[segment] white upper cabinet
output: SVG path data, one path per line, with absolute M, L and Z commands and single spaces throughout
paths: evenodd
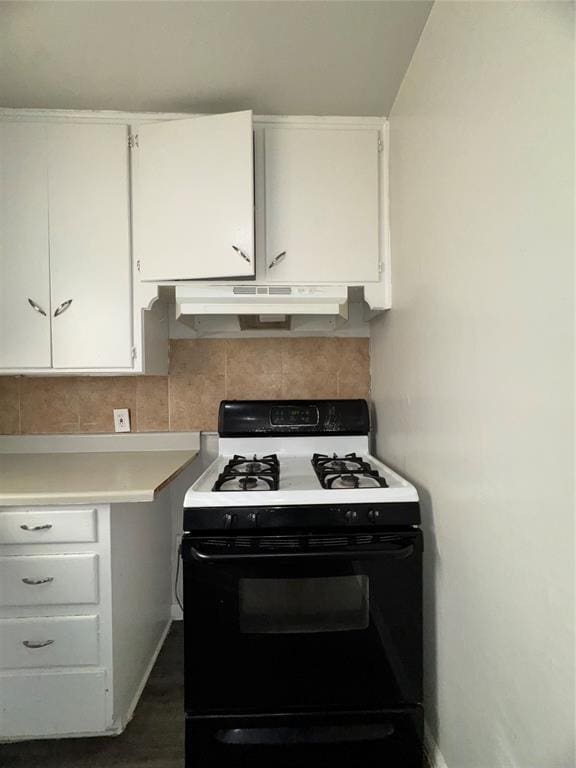
M 45 158 L 45 133 L 41 125 L 14 123 L 0 123 L 0 367 L 21 369 L 50 367 L 50 326 L 51 310 L 49 286 L 48 221 L 47 172 Z
M 89 368 L 130 367 L 132 363 L 132 333 L 129 195 L 128 129 L 121 125 L 72 125 L 61 124 L 47 126 L 49 182 L 50 255 L 52 310 L 52 363 L 54 368 Z
M 0 127 L 0 369 L 13 371 L 132 369 L 132 314 L 128 127 L 123 125 L 60 123 L 30 123 L 5 121 Z
M 379 281 L 380 277 L 380 205 L 379 148 L 380 132 L 376 129 L 365 129 L 330 127 L 323 128 L 272 126 L 264 130 L 265 212 L 265 262 L 266 280 L 274 282 L 309 282 L 343 283 Z
M 236 113 L 161 122 L 141 125 L 138 130 L 138 142 L 133 152 L 134 186 L 134 237 L 135 255 L 140 271 L 140 279 L 151 281 L 245 277 L 255 275 L 254 250 L 254 188 L 252 112 L 246 111 Z

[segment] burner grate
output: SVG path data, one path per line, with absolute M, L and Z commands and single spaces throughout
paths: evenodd
M 241 455 L 235 455 L 229 461 L 220 474 L 213 487 L 212 491 L 235 491 L 239 492 L 248 491 L 264 491 L 277 490 L 279 486 L 279 478 L 280 466 L 276 454 L 259 457 L 255 455 L 251 458 Z
M 366 460 L 352 453 L 341 456 L 335 454 L 331 457 L 323 454 L 313 454 L 312 464 L 322 487 L 326 489 L 340 490 L 389 487 L 386 481 Z

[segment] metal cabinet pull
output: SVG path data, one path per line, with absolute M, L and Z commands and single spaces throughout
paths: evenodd
M 28 585 L 39 585 L 52 582 L 54 581 L 54 577 L 37 578 L 33 578 L 23 577 L 22 582 Z
M 272 268 L 282 261 L 286 255 L 286 251 L 283 251 L 273 258 L 269 265 L 268 266 L 269 269 Z
M 54 643 L 54 640 L 36 641 L 25 640 L 21 643 L 26 647 L 32 649 L 37 649 L 45 647 L 50 645 Z
M 233 250 L 239 254 L 246 262 L 250 263 L 251 261 L 250 257 L 241 249 L 238 247 L 234 245 L 232 245 Z
M 67 310 L 70 306 L 72 302 L 72 298 L 61 303 L 57 308 L 54 313 L 54 317 L 58 316 Z
M 31 307 L 37 312 L 43 316 L 47 316 L 47 313 L 35 302 L 30 298 L 27 298 L 28 302 Z
M 23 524 L 19 527 L 23 530 L 31 532 L 43 530 L 49 530 L 54 526 L 51 524 L 44 524 L 40 525 L 30 526 L 26 524 Z

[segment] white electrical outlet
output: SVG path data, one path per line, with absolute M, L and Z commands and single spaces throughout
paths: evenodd
M 130 432 L 130 420 L 129 409 L 124 408 L 120 409 L 113 409 L 115 432 Z

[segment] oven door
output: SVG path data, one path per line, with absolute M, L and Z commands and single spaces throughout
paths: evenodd
M 236 712 L 274 713 L 399 707 L 422 701 L 421 531 L 412 529 L 406 532 L 364 535 L 234 537 L 218 539 L 187 537 L 183 540 L 186 689 L 187 714 L 228 714 Z

